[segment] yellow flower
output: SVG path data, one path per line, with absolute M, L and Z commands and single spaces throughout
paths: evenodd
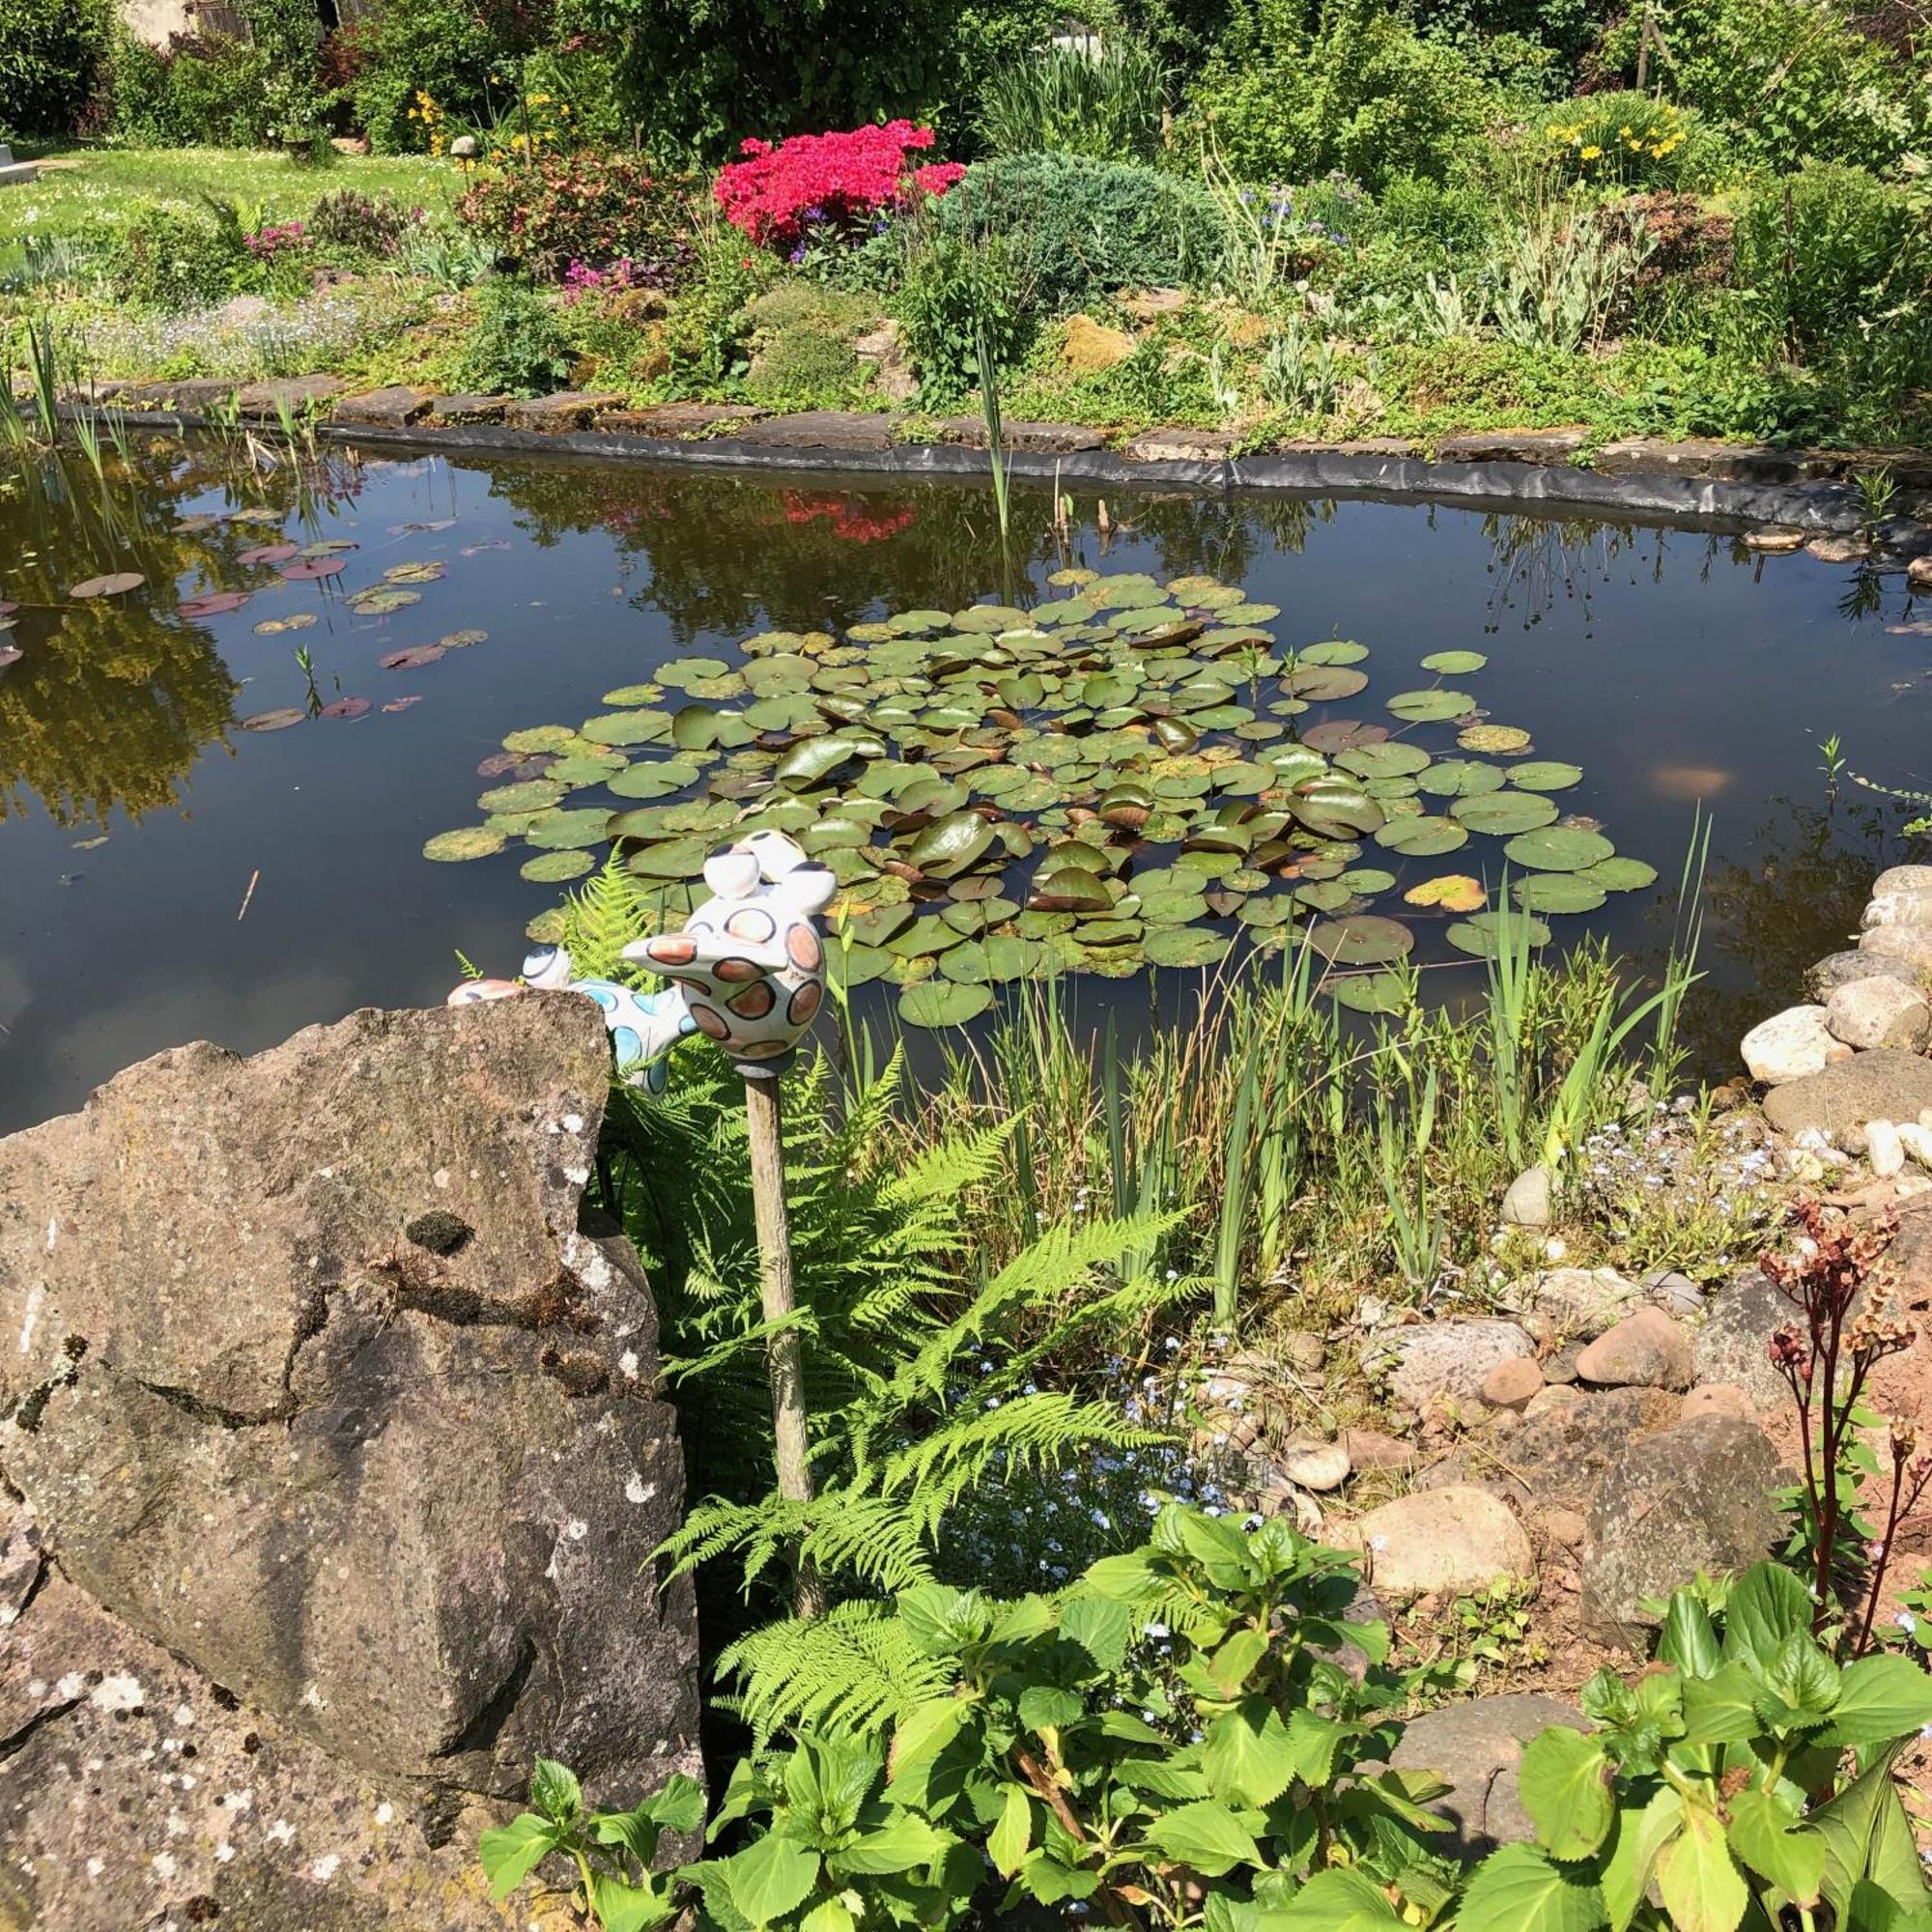
M 1596 144 L 1584 145 L 1580 150 L 1580 157 L 1587 161 L 1601 157 L 1604 150 Z

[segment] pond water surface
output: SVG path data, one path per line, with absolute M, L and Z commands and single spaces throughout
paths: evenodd
M 1058 530 L 1048 493 L 1016 490 L 1012 537 L 1003 552 L 989 494 L 968 485 L 752 479 L 623 464 L 323 458 L 263 469 L 247 453 L 158 444 L 110 489 L 78 460 L 0 468 L 0 1131 L 71 1108 L 122 1065 L 197 1037 L 248 1052 L 359 1006 L 436 1002 L 458 976 L 458 952 L 489 972 L 514 972 L 527 923 L 564 889 L 521 877 L 522 846 L 459 865 L 425 861 L 426 838 L 478 821 L 479 769 L 519 727 L 596 717 L 608 695 L 692 654 L 741 664 L 740 640 L 763 630 L 834 631 L 899 611 L 1065 598 L 1046 579 L 1067 568 L 1215 579 L 1281 611 L 1265 627 L 1285 645 L 1347 639 L 1368 646 L 1372 693 L 1313 707 L 1294 727 L 1381 711 L 1431 653 L 1473 649 L 1489 661 L 1470 680 L 1485 717 L 1527 730 L 1535 757 L 1582 767 L 1559 803 L 1660 872 L 1658 884 L 1552 922 L 1558 941 L 1595 931 L 1648 971 L 1666 946 L 1694 810 L 1713 814 L 1704 960 L 1711 977 L 1693 1010 L 1707 1067 L 1725 1073 L 1741 1029 L 1797 991 L 1803 966 L 1842 941 L 1874 869 L 1907 849 L 1896 829 L 1917 808 L 1826 777 L 1818 743 L 1836 732 L 1850 766 L 1896 786 L 1927 783 L 1932 610 L 1908 604 L 1902 582 L 1800 555 L 1759 558 L 1727 534 L 1363 501 L 1154 497 L 1077 500 Z M 1369 851 L 1400 878 L 1387 907 L 1411 922 L 1430 986 L 1464 992 L 1482 970 L 1442 943 L 1450 917 L 1394 903 L 1408 884 L 1475 864 L 1468 852 L 1423 860 Z M 1199 970 L 1075 980 L 1083 1012 L 1135 1014 L 1192 997 Z M 74 599 L 75 584 L 114 569 L 147 578 L 133 592 Z M 383 612 L 384 573 L 413 563 L 418 600 Z M 482 639 L 390 669 L 382 660 L 468 632 Z M 333 559 L 341 571 L 288 581 L 289 564 Z M 290 710 L 288 729 L 243 729 L 242 721 Z M 243 564 L 244 553 L 349 547 Z M 890 1012 L 893 987 L 865 991 Z

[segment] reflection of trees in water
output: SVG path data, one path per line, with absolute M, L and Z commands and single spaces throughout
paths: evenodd
M 220 740 L 231 721 L 235 687 L 208 631 L 173 611 L 177 578 L 192 575 L 210 585 L 231 586 L 242 577 L 233 556 L 275 534 L 260 524 L 180 523 L 183 502 L 215 488 L 284 513 L 292 506 L 314 515 L 355 490 L 353 462 L 299 464 L 244 443 L 183 446 L 158 439 L 104 459 L 99 471 L 66 451 L 20 461 L 0 474 L 0 589 L 20 608 L 9 639 L 23 656 L 0 675 L 0 818 L 25 810 L 25 795 L 37 795 L 56 824 L 102 823 L 117 807 L 134 817 L 179 801 L 184 781 L 205 745 Z M 132 570 L 148 578 L 147 587 L 126 599 L 71 600 L 70 585 L 96 573 Z
M 1701 962 L 1708 978 L 1690 994 L 1683 1018 L 1687 1043 L 1702 1069 L 1723 1078 L 1740 1071 L 1737 1044 L 1743 1034 L 1779 1009 L 1804 1000 L 1804 975 L 1817 959 L 1853 945 L 1872 881 L 1899 854 L 1898 830 L 1911 806 L 1841 796 L 1836 802 L 1812 807 L 1780 798 L 1750 844 L 1748 859 L 1715 865 L 1706 879 Z M 1656 951 L 1661 960 L 1665 941 L 1661 937 Z
M 1653 584 L 1662 583 L 1666 558 L 1673 549 L 1696 558 L 1699 582 L 1708 579 L 1714 562 L 1733 550 L 1733 539 L 1645 526 L 1620 525 L 1581 516 L 1555 517 L 1491 512 L 1481 520 L 1492 549 L 1487 630 L 1498 631 L 1507 612 L 1518 612 L 1525 629 L 1535 626 L 1561 601 L 1581 602 L 1587 624 L 1592 591 L 1627 554 L 1634 560 L 1642 540 L 1651 542 L 1648 575 Z
M 680 643 L 705 632 L 727 635 L 764 627 L 808 628 L 857 621 L 875 608 L 958 608 L 985 597 L 1016 595 L 1029 572 L 1071 564 L 1101 567 L 1124 555 L 1169 576 L 1204 570 L 1239 583 L 1264 549 L 1299 550 L 1311 523 L 1333 508 L 1293 499 L 1255 500 L 1147 496 L 1109 498 L 1110 538 L 1094 529 L 1095 499 L 1084 485 L 1075 496 L 1075 523 L 1064 536 L 1054 528 L 1051 490 L 1015 484 L 1009 543 L 1003 550 L 990 493 L 983 487 L 930 483 L 842 487 L 829 479 L 787 482 L 682 474 L 639 467 L 491 468 L 491 493 L 513 505 L 535 542 L 548 548 L 569 536 L 605 531 L 648 570 L 636 601 L 663 612 Z M 1135 547 L 1151 544 L 1158 561 L 1150 563 Z

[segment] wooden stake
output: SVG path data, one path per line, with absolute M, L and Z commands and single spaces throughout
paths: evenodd
M 760 1261 L 762 1314 L 768 1326 L 786 1321 L 795 1310 L 788 1217 L 785 1198 L 781 1112 L 777 1078 L 768 1075 L 745 1079 L 752 1180 Z M 813 1493 L 808 1452 L 808 1433 L 800 1335 L 788 1326 L 772 1335 L 767 1351 L 780 1494 L 791 1502 L 810 1503 Z M 815 1617 L 825 1609 L 824 1590 L 813 1565 L 801 1555 L 796 1576 L 795 1613 L 802 1618 Z

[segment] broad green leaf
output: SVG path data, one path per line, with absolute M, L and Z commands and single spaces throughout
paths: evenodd
M 1685 1806 L 1681 1831 L 1658 1856 L 1657 1884 L 1675 1932 L 1735 1932 L 1749 1899 L 1748 1889 L 1728 1847 L 1722 1827 L 1713 1812 L 1695 1804 Z
M 596 1922 L 603 1932 L 641 1932 L 671 1918 L 677 1909 L 669 1887 L 636 1886 L 608 1873 L 593 1874 L 591 1900 Z
M 1727 1659 L 1747 1658 L 1767 1665 L 1790 1634 L 1809 1630 L 1811 1606 L 1807 1590 L 1790 1570 L 1767 1561 L 1754 1566 L 1732 1587 L 1726 1605 L 1723 1653 Z
M 1537 1829 L 1538 1839 L 1551 1857 L 1567 1862 L 1588 1858 L 1597 1852 L 1609 1833 L 1615 1810 L 1608 1762 L 1600 1739 L 1563 1726 L 1550 1726 L 1528 1743 L 1517 1774 L 1521 1800 Z
M 1018 1714 L 1022 1722 L 1031 1730 L 1039 1731 L 1064 1727 L 1077 1722 L 1085 1711 L 1083 1701 L 1077 1693 L 1057 1686 L 1037 1684 L 1027 1687 L 1018 1700 Z
M 1680 1589 L 1670 1598 L 1658 1646 L 1658 1661 L 1678 1666 L 1687 1676 L 1707 1677 L 1716 1672 L 1721 1660 L 1721 1650 L 1710 1614 L 1692 1591 Z
M 819 1874 L 819 1856 L 787 1838 L 768 1833 L 724 1862 L 730 1895 L 739 1913 L 753 1926 L 763 1926 L 796 1910 L 812 1891 Z
M 1211 1800 L 1183 1805 L 1153 1822 L 1148 1835 L 1166 1856 L 1209 1878 L 1224 1876 L 1238 1863 L 1264 1869 L 1266 1862 L 1250 1833 L 1226 1805 Z
M 1087 1593 L 1068 1600 L 1062 1610 L 1059 1628 L 1062 1636 L 1078 1645 L 1092 1659 L 1096 1670 L 1103 1673 L 1117 1670 L 1124 1659 L 1134 1622 L 1126 1605 L 1114 1597 Z
M 898 1873 L 927 1867 L 951 1842 L 952 1837 L 910 1810 L 874 1807 L 881 1814 L 877 1822 L 863 1823 L 855 1836 L 831 1855 L 831 1861 L 839 1872 L 868 1876 Z
M 1031 1801 L 1026 1789 L 1016 1784 L 1009 1784 L 1005 1788 L 1002 1809 L 987 1837 L 987 1852 L 1001 1876 L 1010 1878 L 1018 1869 L 1030 1846 L 1032 1828 Z
M 1029 1859 L 1019 1874 L 1019 1883 L 1038 1903 L 1052 1905 L 1070 1899 L 1088 1899 L 1097 1889 L 1098 1878 L 1094 1872 L 1068 1866 L 1045 1855 L 1037 1855 Z
M 1758 1787 L 1748 1785 L 1730 1801 L 1729 1844 L 1739 1860 L 1763 1879 L 1786 1892 L 1794 1903 L 1809 1909 L 1818 1903 L 1825 1864 L 1826 1840 L 1818 1832 L 1806 1829 L 1795 1811 Z
M 529 1801 L 536 1813 L 556 1822 L 567 1822 L 577 1816 L 582 1806 L 582 1794 L 579 1780 L 569 1768 L 552 1759 L 539 1756 L 534 1760 L 529 1786 Z
M 1296 1773 L 1295 1753 L 1290 1743 L 1289 1729 L 1266 1698 L 1253 1695 L 1208 1724 L 1200 1763 L 1214 1797 L 1238 1805 L 1264 1806 L 1287 1789 Z
M 491 1882 L 491 1899 L 500 1902 L 523 1882 L 559 1842 L 558 1830 L 548 1820 L 526 1811 L 507 1826 L 482 1832 L 477 1851 L 486 1876 Z
M 1530 1845 L 1513 1844 L 1496 1851 L 1479 1865 L 1470 1879 L 1458 1918 L 1458 1932 L 1595 1932 L 1606 1923 L 1603 1893 L 1580 1873 L 1568 1872 Z
M 1305 1783 L 1318 1788 L 1326 1785 L 1333 1776 L 1337 1753 L 1350 1733 L 1346 1727 L 1304 1707 L 1293 1712 L 1287 1727 L 1295 1775 Z
M 1677 1791 L 1666 1786 L 1660 1789 L 1640 1811 L 1619 1810 L 1608 1853 L 1603 1861 L 1601 1882 L 1611 1932 L 1625 1932 L 1647 1894 L 1658 1856 L 1681 1825 L 1684 1802 Z
M 953 1739 L 974 1709 L 970 1701 L 950 1696 L 928 1700 L 915 1707 L 896 1726 L 890 1761 L 889 1781 L 895 1780 L 904 1773 L 936 1757 Z
M 1398 1928 L 1405 1923 L 1380 1886 L 1359 1869 L 1340 1868 L 1318 1871 L 1281 1907 L 1263 1913 L 1254 1932 L 1377 1932 L 1377 1928 Z
M 676 1773 L 668 1779 L 663 1787 L 639 1807 L 664 1830 L 679 1833 L 696 1832 L 704 1823 L 705 1795 L 702 1787 L 686 1774 Z
M 1206 1673 L 1221 1696 L 1231 1699 L 1240 1694 L 1249 1677 L 1267 1651 L 1266 1635 L 1251 1627 L 1236 1631 L 1205 1661 Z
M 1739 1660 L 1725 1663 L 1707 1677 L 1688 1677 L 1682 1680 L 1683 1707 L 1687 1741 L 1695 1744 L 1742 1743 L 1758 1736 L 1762 1728 L 1756 1710 L 1758 1684 L 1750 1666 Z
M 800 1932 L 855 1932 L 858 1921 L 841 1898 L 827 1898 L 814 1905 L 800 1920 Z
M 1845 1667 L 1840 1678 L 1838 1698 L 1818 1742 L 1833 1745 L 1861 1745 L 1890 1742 L 1932 1724 L 1932 1675 L 1902 1655 L 1869 1656 Z

